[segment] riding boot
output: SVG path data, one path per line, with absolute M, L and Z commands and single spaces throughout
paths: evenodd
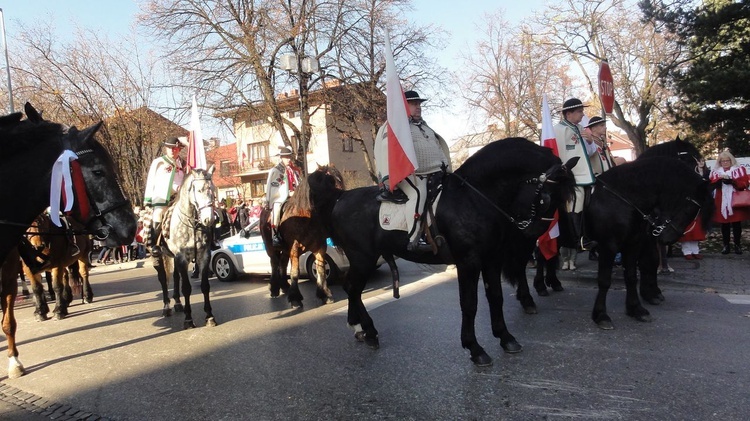
M 277 228 L 272 228 L 272 233 L 273 231 L 272 240 L 272 246 L 275 247 L 281 247 L 283 244 L 283 240 L 278 232 Z
M 585 233 L 585 229 L 583 212 L 576 212 L 572 214 L 573 225 L 575 232 L 576 238 L 580 238 L 579 244 L 577 245 L 580 249 L 580 251 L 584 251 L 593 249 L 597 244 L 596 242 L 586 237 Z
M 387 177 L 379 184 L 380 190 L 376 198 L 379 202 L 392 202 L 398 204 L 402 204 L 408 202 L 408 196 L 400 189 L 396 187 L 391 191 L 389 187 L 389 183 Z

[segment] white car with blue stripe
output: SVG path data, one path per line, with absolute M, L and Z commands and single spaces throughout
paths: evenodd
M 259 226 L 260 221 L 256 220 L 235 235 L 220 241 L 219 249 L 212 251 L 211 262 L 211 269 L 220 281 L 234 281 L 240 274 L 259 275 L 271 275 L 270 259 L 266 253 Z M 326 277 L 329 281 L 339 273 L 348 270 L 349 262 L 341 248 L 335 246 L 330 238 L 327 241 L 327 250 L 325 272 Z M 300 257 L 300 277 L 316 277 L 315 259 L 310 252 L 305 252 Z

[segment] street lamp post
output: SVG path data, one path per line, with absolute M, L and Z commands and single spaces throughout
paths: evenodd
M 9 112 L 12 113 L 14 112 L 14 108 L 12 90 L 8 53 L 6 35 L 4 21 L 4 14 L 1 7 L 0 9 L 0 29 L 2 33 L 2 38 L 4 50 L 5 61 L 5 65 L 7 77 L 7 81 L 9 100 Z
M 307 176 L 308 172 L 307 153 L 307 144 L 309 141 L 310 134 L 309 111 L 307 106 L 309 93 L 308 82 L 311 75 L 318 71 L 318 61 L 313 57 L 296 54 L 285 54 L 281 60 L 282 68 L 287 71 L 296 73 L 299 85 L 300 119 L 300 137 L 299 141 L 302 148 L 302 162 L 304 175 Z

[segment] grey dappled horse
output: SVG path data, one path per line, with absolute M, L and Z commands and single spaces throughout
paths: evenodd
M 194 328 L 190 300 L 192 288 L 188 272 L 188 265 L 194 259 L 200 271 L 201 288 L 204 298 L 204 310 L 206 314 L 206 326 L 216 326 L 209 299 L 210 286 L 208 281 L 209 275 L 210 248 L 214 239 L 214 226 L 215 222 L 214 203 L 216 195 L 216 188 L 212 180 L 214 169 L 213 164 L 208 170 L 194 169 L 187 173 L 173 203 L 165 213 L 162 225 L 162 234 L 163 240 L 158 247 L 162 253 L 160 257 L 168 274 L 173 270 L 177 273 L 174 277 L 175 287 L 175 308 L 179 304 L 178 287 L 181 279 L 181 290 L 185 300 L 184 311 L 185 315 L 184 328 Z M 167 279 L 171 276 L 159 279 L 163 292 L 164 306 L 163 315 L 170 316 Z

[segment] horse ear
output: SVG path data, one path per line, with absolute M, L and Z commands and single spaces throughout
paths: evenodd
M 580 158 L 580 157 L 575 156 L 577 157 L 570 158 L 564 165 L 569 171 L 577 164 Z
M 35 123 L 39 123 L 43 121 L 44 121 L 40 113 L 28 102 L 26 102 L 24 107 L 25 113 L 26 115 L 29 120 Z
M 100 122 L 85 129 L 79 132 L 78 137 L 81 141 L 82 142 L 86 142 L 92 138 L 96 132 L 100 129 L 103 123 L 101 120 Z
M 215 165 L 213 164 L 212 164 L 207 171 L 208 174 L 211 175 L 213 174 L 215 169 Z

